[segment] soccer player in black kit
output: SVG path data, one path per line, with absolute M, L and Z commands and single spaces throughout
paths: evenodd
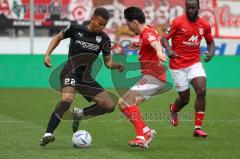
M 46 131 L 39 144 L 42 146 L 44 146 L 51 142 L 55 140 L 53 133 L 58 126 L 64 114 L 70 107 L 75 95 L 75 91 L 79 92 L 82 96 L 90 102 L 92 101 L 96 103 L 92 105 L 83 109 L 78 110 L 77 114 L 81 116 L 81 117 L 96 116 L 100 115 L 114 111 L 115 104 L 109 94 L 104 90 L 102 86 L 91 77 L 91 67 L 93 63 L 97 58 L 101 51 L 103 55 L 103 60 L 106 67 L 110 69 L 116 69 L 121 73 L 124 69 L 124 65 L 113 62 L 110 53 L 110 44 L 111 46 L 110 38 L 103 31 L 109 19 L 109 12 L 104 8 L 100 7 L 95 9 L 90 21 L 88 24 L 76 25 L 70 25 L 65 29 L 54 36 L 49 46 L 44 58 L 44 63 L 47 67 L 51 67 L 50 56 L 54 49 L 57 47 L 61 40 L 68 38 L 71 38 L 70 46 L 69 47 L 68 60 L 63 69 L 60 76 L 61 90 L 61 100 L 56 106 L 50 118 Z M 77 119 L 77 123 L 73 124 L 73 132 L 77 131 L 79 122 Z M 74 111 L 73 114 L 74 117 Z

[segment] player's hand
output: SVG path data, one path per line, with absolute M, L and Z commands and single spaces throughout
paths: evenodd
M 158 56 L 158 57 L 161 61 L 166 62 L 168 58 L 167 57 L 164 53 L 160 53 Z
M 51 64 L 51 60 L 50 55 L 45 55 L 44 58 L 44 65 L 47 67 L 51 67 L 52 65 Z
M 203 54 L 207 57 L 203 60 L 206 62 L 208 62 L 212 59 L 213 55 L 213 54 L 208 53 L 210 52 L 206 52 Z
M 117 68 L 116 68 L 119 72 L 123 72 L 125 69 L 124 65 L 122 64 L 118 64 Z
M 133 43 L 128 46 L 128 49 L 133 50 L 139 50 L 140 48 L 140 43 L 136 42 Z
M 171 50 L 168 51 L 168 56 L 171 58 L 175 58 L 179 55 L 175 54 L 177 53 L 171 49 Z

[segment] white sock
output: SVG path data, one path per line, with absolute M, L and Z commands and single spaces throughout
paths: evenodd
M 197 128 L 201 129 L 201 126 L 195 126 L 195 129 L 199 129 Z
M 84 117 L 83 110 L 84 109 L 76 108 L 75 109 L 75 113 L 76 113 L 78 118 L 80 118 Z
M 44 137 L 48 136 L 52 136 L 52 133 L 46 133 L 45 132 Z

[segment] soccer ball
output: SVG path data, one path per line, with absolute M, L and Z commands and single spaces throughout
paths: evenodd
M 79 130 L 73 134 L 72 141 L 74 147 L 81 148 L 88 147 L 90 146 L 92 141 L 92 137 L 91 137 L 90 133 L 84 130 Z

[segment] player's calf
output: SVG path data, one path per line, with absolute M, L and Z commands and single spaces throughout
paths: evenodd
M 169 106 L 170 112 L 170 121 L 173 126 L 178 126 L 178 113 L 175 109 L 176 105 L 175 107 L 175 104 L 170 104 L 170 108 Z
M 73 108 L 72 117 L 73 115 L 72 128 L 74 134 L 77 130 L 78 131 L 80 123 L 81 118 L 82 120 L 83 113 L 83 109 L 77 108 Z
M 95 117 L 101 115 L 105 114 L 106 113 L 110 113 L 114 111 L 115 110 L 115 106 L 114 106 L 107 108 L 103 108 L 99 106 L 96 104 L 93 105 L 83 109 L 77 108 L 73 108 L 72 117 L 73 115 L 72 129 L 74 134 L 77 130 L 78 131 L 80 123 L 81 120 Z

